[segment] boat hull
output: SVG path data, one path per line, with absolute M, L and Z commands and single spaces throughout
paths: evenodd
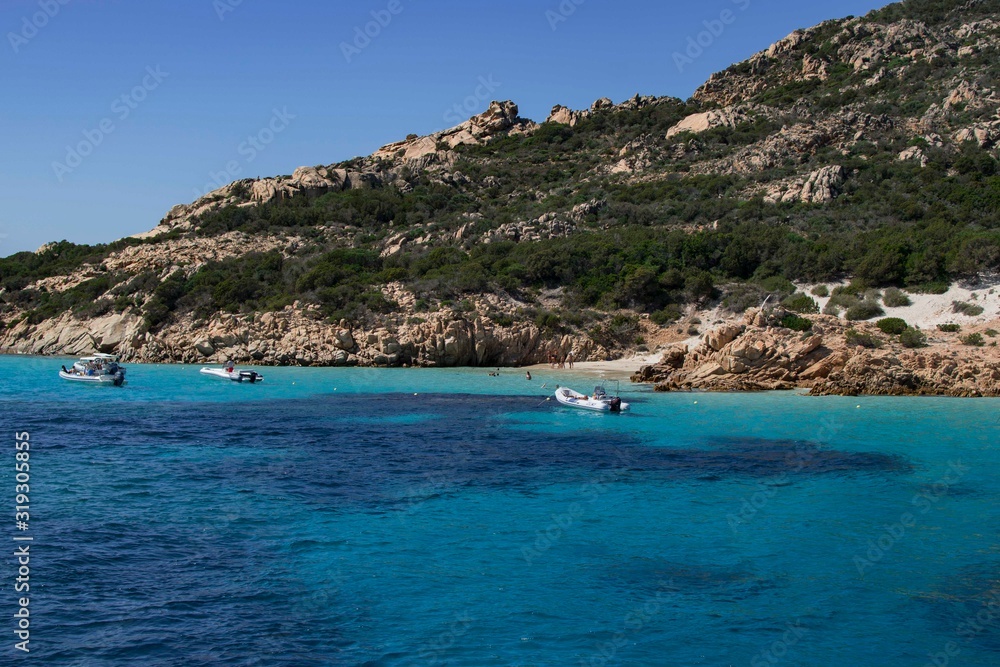
M 208 376 L 240 383 L 251 383 L 263 382 L 264 376 L 259 374 L 255 371 L 237 371 L 229 372 L 224 369 L 208 368 L 207 367 L 200 370 L 201 374 Z
M 90 376 L 60 371 L 58 376 L 65 380 L 78 383 L 100 386 L 124 386 L 125 380 L 123 375 L 96 375 Z
M 598 399 L 584 395 L 567 388 L 560 388 L 556 393 L 556 398 L 559 403 L 565 406 L 574 408 L 599 412 L 627 412 L 630 408 L 630 404 L 623 402 L 619 402 L 619 408 L 615 409 L 614 399 L 610 398 L 604 399 Z

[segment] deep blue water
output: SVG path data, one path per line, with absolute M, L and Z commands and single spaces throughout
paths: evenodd
M 9 519 L 0 539 L 31 535 L 30 656 L 15 650 L 15 559 L 3 558 L 0 664 L 75 665 L 883 665 L 983 665 L 1000 665 L 1000 401 L 984 400 L 807 397 L 799 394 L 654 394 L 642 387 L 622 386 L 634 413 L 619 416 L 574 412 L 546 399 L 557 382 L 589 391 L 591 376 L 540 370 L 531 383 L 514 370 L 492 378 L 483 370 L 266 369 L 263 385 L 236 385 L 200 376 L 193 366 L 130 366 L 124 389 L 70 386 L 54 374 L 63 360 L 0 357 L 1 494 Z M 24 534 L 14 526 L 14 432 L 31 433 L 30 530 Z

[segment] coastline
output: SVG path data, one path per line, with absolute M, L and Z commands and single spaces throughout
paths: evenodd
M 436 368 L 502 369 L 523 374 L 572 374 L 649 384 L 659 391 L 755 392 L 777 390 L 805 390 L 814 395 L 926 395 L 971 397 L 1000 396 L 1000 351 L 996 348 L 1000 326 L 1000 294 L 995 281 L 976 289 L 954 286 L 943 294 L 909 294 L 910 305 L 884 308 L 882 318 L 899 318 L 925 338 L 921 346 L 902 346 L 900 337 L 880 330 L 877 319 L 853 322 L 830 314 L 798 315 L 782 308 L 750 309 L 739 316 L 717 307 L 692 311 L 676 322 L 661 326 L 642 315 L 634 346 L 607 350 L 584 334 L 549 336 L 530 324 L 499 328 L 479 318 L 469 321 L 445 312 L 413 327 L 377 325 L 354 329 L 348 323 L 324 324 L 291 308 L 279 313 L 222 316 L 205 323 L 186 322 L 155 338 L 142 331 L 134 315 L 81 321 L 64 316 L 47 327 L 8 331 L 0 355 L 83 356 L 99 351 L 121 354 L 123 363 L 218 365 L 229 359 L 242 366 L 269 368 L 291 367 Z M 554 356 L 565 359 L 571 352 L 579 361 L 558 369 L 540 360 Z M 784 326 L 789 315 L 809 320 L 806 332 Z M 826 310 L 831 298 L 815 296 L 816 308 Z M 957 312 L 957 304 L 974 305 L 978 313 Z M 810 294 L 815 286 L 799 285 L 800 293 Z M 824 285 L 825 291 L 842 285 Z

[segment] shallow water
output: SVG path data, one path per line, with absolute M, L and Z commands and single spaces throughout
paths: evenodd
M 126 388 L 70 386 L 55 375 L 61 360 L 0 356 L 5 501 L 14 512 L 14 431 L 31 433 L 31 524 L 26 534 L 9 524 L 6 539 L 29 534 L 31 542 L 31 659 L 43 665 L 866 665 L 923 665 L 938 653 L 954 665 L 1000 664 L 1000 482 L 997 478 L 1000 401 L 990 400 L 807 397 L 799 394 L 655 394 L 642 387 L 621 387 L 634 412 L 621 416 L 572 411 L 547 399 L 557 383 L 589 391 L 594 378 L 562 371 L 539 371 L 531 383 L 515 370 L 490 378 L 485 370 L 266 369 L 263 385 L 239 385 L 199 376 L 196 367 L 129 365 Z M 2 608 L 16 612 L 13 559 L 4 559 Z M 5 659 L 16 657 L 13 619 L 7 622 Z

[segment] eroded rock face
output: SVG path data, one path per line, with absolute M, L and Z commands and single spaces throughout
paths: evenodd
M 988 149 L 997 145 L 1000 140 L 1000 120 L 984 123 L 978 123 L 966 128 L 961 129 L 953 134 L 952 138 L 956 143 L 975 142 L 981 148 Z
M 928 158 L 921 148 L 916 146 L 914 146 L 903 150 L 899 153 L 898 158 L 901 161 L 907 161 L 911 160 L 919 162 L 922 168 L 927 166 L 928 162 Z
M 763 139 L 718 159 L 697 162 L 692 167 L 692 173 L 709 174 L 753 175 L 786 165 L 790 160 L 794 163 L 808 163 L 811 157 L 823 148 L 834 147 L 843 153 L 849 152 L 854 145 L 861 141 L 876 141 L 895 126 L 895 120 L 885 115 L 874 115 L 852 109 L 846 109 L 828 116 L 787 125 Z M 804 185 L 809 176 L 803 176 L 800 185 Z M 787 184 L 799 179 L 791 179 L 781 182 Z
M 655 143 L 651 135 L 643 135 L 625 145 L 619 152 L 620 160 L 609 168 L 609 173 L 616 174 L 632 174 L 644 171 L 653 166 L 655 150 Z
M 719 127 L 734 127 L 752 121 L 755 116 L 755 110 L 742 105 L 737 105 L 691 115 L 685 118 L 668 130 L 666 136 L 668 140 L 677 135 L 685 132 L 697 134 Z
M 849 348 L 845 336 L 846 324 L 836 318 L 818 315 L 810 316 L 814 323 L 813 332 L 798 333 L 777 325 L 785 313 L 779 309 L 768 311 L 752 309 L 745 313 L 742 323 L 729 322 L 705 334 L 700 345 L 690 352 L 685 348 L 670 347 L 659 364 L 643 367 L 631 379 L 636 382 L 655 383 L 657 391 L 699 390 L 734 391 L 810 388 L 813 395 L 913 395 L 1000 396 L 1000 357 L 984 348 L 932 348 L 909 350 L 888 342 L 883 349 Z M 878 336 L 878 331 L 873 325 L 853 323 L 854 327 Z
M 576 228 L 576 222 L 553 213 L 548 213 L 535 220 L 504 224 L 486 234 L 483 239 L 482 243 L 492 243 L 504 240 L 513 241 L 518 243 L 544 240 L 569 236 Z
M 450 149 L 462 145 L 478 145 L 491 138 L 505 132 L 523 133 L 533 131 L 536 126 L 533 122 L 520 118 L 518 114 L 518 106 L 510 101 L 493 101 L 486 111 L 455 127 L 426 136 L 409 139 L 384 146 L 372 156 L 375 158 L 388 160 L 400 158 L 406 161 L 412 161 L 439 152 L 442 145 Z
M 412 310 L 417 299 L 399 284 L 387 286 L 386 293 L 410 316 L 364 328 L 351 328 L 347 322 L 331 323 L 324 320 L 316 308 L 297 303 L 281 311 L 244 315 L 220 314 L 204 322 L 185 317 L 154 333 L 146 331 L 141 317 L 131 311 L 86 321 L 75 320 L 70 314 L 32 326 L 24 322 L 0 333 L 0 349 L 13 353 L 85 355 L 97 351 L 120 354 L 124 361 L 141 362 L 221 363 L 227 360 L 247 364 L 309 366 L 340 366 L 344 365 L 449 367 L 464 366 L 517 366 L 546 362 L 551 354 L 561 358 L 572 352 L 577 361 L 608 358 L 611 353 L 584 334 L 577 336 L 545 334 L 532 323 L 497 324 L 486 315 L 511 308 L 493 294 L 476 300 L 476 310 L 464 315 L 449 309 L 416 317 Z
M 584 117 L 584 113 L 575 111 L 561 105 L 555 105 L 546 121 L 549 122 L 567 125 L 573 127 Z
M 770 189 L 763 199 L 770 203 L 800 201 L 806 203 L 822 203 L 832 201 L 840 194 L 840 189 L 846 177 L 846 172 L 842 167 L 834 165 L 825 167 L 811 173 L 807 177 L 777 184 Z

